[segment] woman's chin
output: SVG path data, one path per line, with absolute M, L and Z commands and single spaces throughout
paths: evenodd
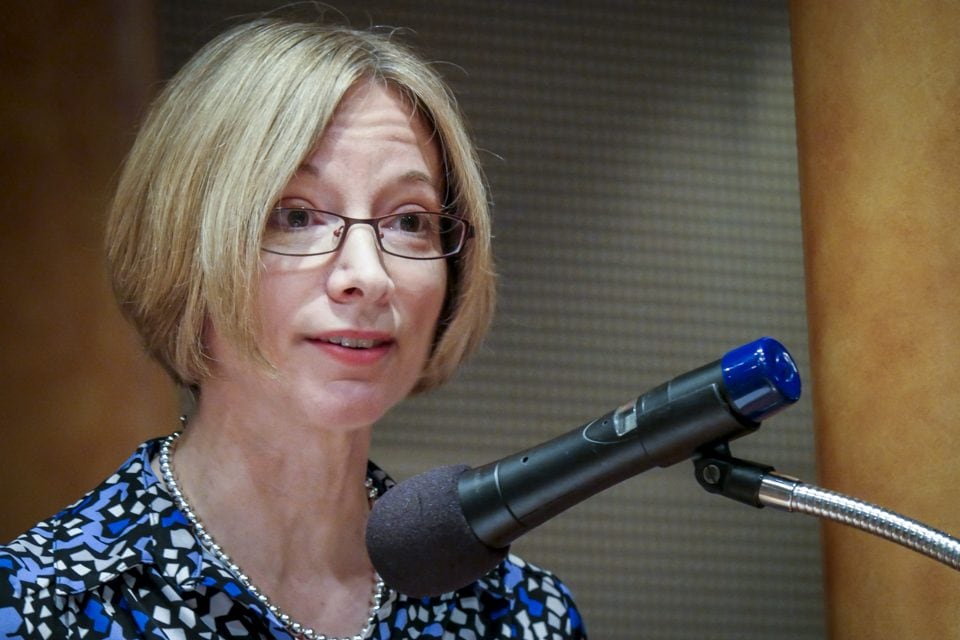
M 315 415 L 317 420 L 333 425 L 337 424 L 361 426 L 369 426 L 381 419 L 388 411 L 405 397 L 409 392 L 399 394 L 395 385 L 379 385 L 374 383 L 353 381 L 339 381 L 328 384 L 322 391 L 317 391 L 306 410 Z

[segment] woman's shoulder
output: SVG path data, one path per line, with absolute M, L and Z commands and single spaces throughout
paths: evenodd
M 109 542 L 123 536 L 130 521 L 117 507 L 137 501 L 145 483 L 144 469 L 154 442 L 143 443 L 121 467 L 101 484 L 74 503 L 53 516 L 37 524 L 8 543 L 0 546 L 0 631 L 13 602 L 21 605 L 28 600 L 54 598 L 59 590 L 71 588 L 94 569 L 101 568 L 106 561 Z
M 457 592 L 464 610 L 476 606 L 481 613 L 488 631 L 498 635 L 488 637 L 547 638 L 554 640 L 580 640 L 586 638 L 584 625 L 572 593 L 560 578 L 550 571 L 510 553 L 496 568 L 473 585 Z
M 56 516 L 40 523 L 22 534 L 6 545 L 0 545 L 0 611 L 9 600 L 20 598 L 25 590 L 47 588 L 54 573 L 53 548 L 54 535 L 59 525 L 59 518 Z
M 56 580 L 56 564 L 54 558 L 54 541 L 59 525 L 59 518 L 55 516 L 36 525 L 7 544 L 0 546 L 0 638 L 20 638 L 24 631 L 36 628 L 35 612 L 47 602 L 53 605 Z
M 526 560 L 511 552 L 498 566 L 495 570 L 483 578 L 479 582 L 487 588 L 495 591 L 506 597 L 518 597 L 522 594 L 529 594 L 533 592 L 543 592 L 552 596 L 572 600 L 572 595 L 564 583 L 552 572 Z

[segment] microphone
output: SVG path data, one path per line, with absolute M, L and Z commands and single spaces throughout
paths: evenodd
M 727 352 L 721 359 L 672 379 L 601 417 L 545 443 L 474 469 L 462 464 L 434 469 L 397 484 L 375 503 L 367 523 L 366 544 L 375 568 L 387 584 L 410 597 L 434 596 L 466 586 L 490 571 L 505 557 L 513 540 L 572 506 L 613 485 L 656 466 L 666 467 L 693 456 L 698 450 L 715 446 L 755 431 L 763 420 L 800 399 L 801 383 L 798 370 L 787 349 L 773 338 L 765 337 Z

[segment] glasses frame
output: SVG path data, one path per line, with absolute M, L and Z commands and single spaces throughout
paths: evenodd
M 272 254 L 296 257 L 307 257 L 334 253 L 341 248 L 350 230 L 352 225 L 368 225 L 374 230 L 374 236 L 381 252 L 393 256 L 411 260 L 434 260 L 452 257 L 458 255 L 463 249 L 468 239 L 473 238 L 473 229 L 468 220 L 448 213 L 432 211 L 414 211 L 362 219 L 348 217 L 338 213 L 305 207 L 274 207 L 270 213 L 294 210 L 305 211 L 333 216 L 343 221 L 344 226 L 339 230 L 337 244 L 331 249 L 318 252 L 298 253 L 274 250 L 261 246 L 261 250 Z M 464 229 L 462 236 L 456 249 L 436 256 L 422 257 L 413 257 L 396 253 L 384 247 L 379 226 L 382 220 L 388 219 L 410 214 L 428 214 L 455 221 L 463 225 Z

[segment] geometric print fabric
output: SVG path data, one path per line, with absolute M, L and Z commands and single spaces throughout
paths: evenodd
M 231 573 L 228 567 L 205 549 L 148 462 L 158 451 L 160 439 L 145 442 L 117 472 L 71 507 L 43 522 L 0 549 L 0 638 L 186 639 L 249 638 L 292 640 L 287 628 Z M 577 639 L 586 637 L 580 615 L 568 590 L 557 577 L 511 554 L 494 570 L 470 586 L 433 598 L 411 598 L 388 588 L 369 637 L 374 639 L 429 638 L 476 640 L 484 638 Z M 371 463 L 367 472 L 380 494 L 394 484 L 384 472 Z

